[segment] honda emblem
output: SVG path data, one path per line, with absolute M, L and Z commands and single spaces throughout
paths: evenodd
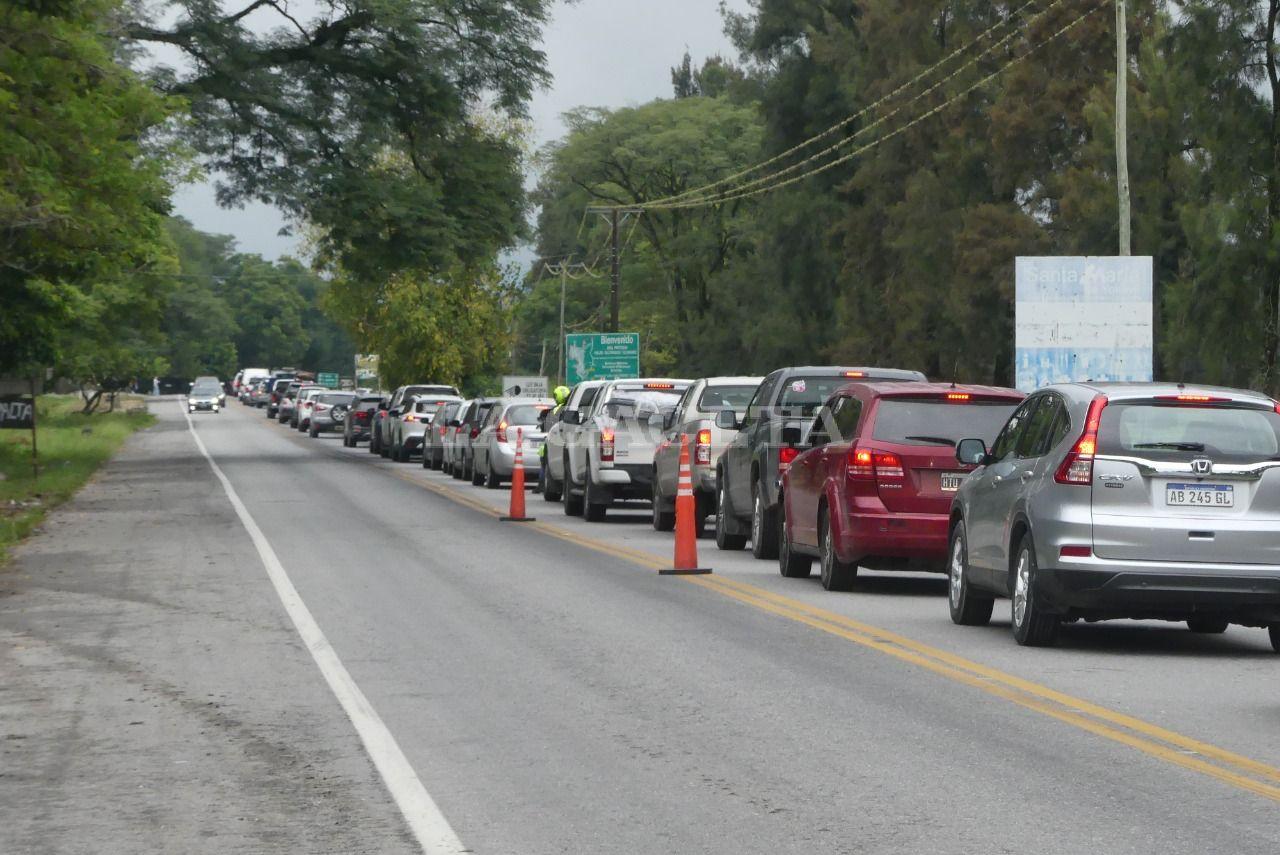
M 1196 458 L 1191 461 L 1191 466 L 1192 472 L 1198 476 L 1205 476 L 1210 474 L 1213 468 L 1213 464 L 1211 460 L 1207 458 Z

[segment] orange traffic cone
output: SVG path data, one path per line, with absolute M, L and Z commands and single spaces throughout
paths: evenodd
M 684 434 L 681 439 L 676 506 L 674 568 L 659 570 L 660 575 L 691 575 L 712 573 L 711 569 L 698 567 L 696 539 L 696 499 L 693 492 L 692 484 L 688 435 Z
M 536 518 L 525 516 L 525 494 L 523 459 L 523 428 L 516 428 L 516 447 L 513 468 L 509 511 L 509 515 L 499 518 L 503 521 L 532 521 Z

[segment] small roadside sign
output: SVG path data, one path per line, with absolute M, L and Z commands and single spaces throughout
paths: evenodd
M 634 378 L 639 376 L 639 365 L 640 338 L 639 333 L 606 333 L 602 334 L 566 334 L 566 383 L 571 386 L 586 380 L 601 379 L 605 380 Z
M 516 395 L 522 397 L 545 398 L 550 396 L 548 378 L 544 376 L 529 376 L 503 375 L 502 380 L 502 394 L 507 395 Z
M 2 395 L 0 399 L 0 429 L 11 429 L 32 430 L 34 423 L 34 399 L 28 395 Z
M 378 387 L 379 381 L 380 357 L 376 354 L 356 354 L 354 358 L 354 369 L 355 383 L 357 387 Z
M 339 385 L 339 374 L 332 372 L 318 372 L 316 382 L 330 389 L 336 389 Z

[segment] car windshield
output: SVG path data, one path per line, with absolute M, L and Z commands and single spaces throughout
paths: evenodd
M 876 411 L 873 438 L 892 443 L 914 445 L 944 445 L 953 447 L 963 438 L 980 438 L 990 446 L 1020 402 L 1016 400 L 994 402 L 978 401 L 959 403 L 954 401 L 886 398 L 881 400 Z
M 750 402 L 759 385 L 747 385 L 725 386 L 711 386 L 706 388 L 701 395 L 697 405 L 699 410 L 703 411 L 730 410 L 740 411 L 745 409 Z
M 604 414 L 616 420 L 644 420 L 656 415 L 663 414 L 673 409 L 678 403 L 684 390 L 618 389 L 615 394 L 604 406 Z
M 784 381 L 781 395 L 776 406 L 791 414 L 811 415 L 837 390 L 849 384 L 852 380 L 842 375 L 832 376 L 795 376 Z
M 198 383 L 192 386 L 192 394 L 199 395 L 217 395 L 221 394 L 221 387 L 215 383 Z
M 1149 403 L 1115 403 L 1104 408 L 1098 442 L 1099 453 L 1131 455 L 1148 459 L 1186 461 L 1198 455 L 1229 462 L 1245 462 L 1275 458 L 1280 452 L 1280 417 L 1274 411 L 1218 405 L 1192 406 Z
M 539 415 L 551 407 L 547 404 L 522 404 L 509 407 L 504 415 L 504 419 L 510 426 L 531 426 L 537 424 Z

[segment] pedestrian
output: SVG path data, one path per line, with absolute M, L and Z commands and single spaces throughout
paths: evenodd
M 544 411 L 540 417 L 540 429 L 545 433 L 558 418 L 565 405 L 570 394 L 570 389 L 560 384 L 553 391 L 554 408 Z M 534 490 L 535 494 L 545 491 L 547 464 L 547 451 L 545 441 L 539 448 L 539 478 Z
M 160 380 L 158 376 L 154 376 L 152 383 L 152 396 L 160 396 Z

